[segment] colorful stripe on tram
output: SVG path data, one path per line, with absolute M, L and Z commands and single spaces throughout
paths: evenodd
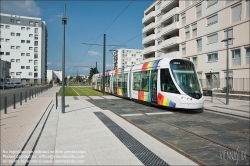
M 171 107 L 175 108 L 176 107 L 176 103 L 170 100 L 166 97 L 160 93 L 158 93 L 158 95 L 157 100 L 159 105 L 168 106 L 166 107 Z
M 151 101 L 150 94 L 149 92 L 139 91 L 138 92 L 138 100 L 147 101 L 145 102 L 150 102 Z
M 124 73 L 124 68 L 120 68 L 115 70 L 115 75 L 121 74 Z
M 142 67 L 142 71 L 151 70 L 156 70 L 159 62 L 161 60 L 157 60 L 153 61 L 144 63 Z

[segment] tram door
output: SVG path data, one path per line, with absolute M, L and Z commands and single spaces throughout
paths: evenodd
M 153 103 L 157 103 L 157 74 L 158 70 L 152 70 L 151 73 L 150 83 L 151 85 L 150 84 L 151 94 L 151 102 Z

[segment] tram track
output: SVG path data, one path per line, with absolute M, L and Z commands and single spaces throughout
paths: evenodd
M 237 149 L 230 146 L 226 145 L 225 144 L 212 139 L 201 135 L 189 130 L 179 126 L 172 123 L 167 122 L 151 115 L 149 115 L 141 111 L 136 108 L 133 108 L 133 110 L 149 118 L 151 118 L 157 121 L 168 125 L 181 130 L 184 132 L 188 133 L 199 138 L 210 142 L 215 145 L 218 145 L 232 151 L 239 153 L 241 153 L 241 152 L 237 147 Z M 98 101 L 96 100 L 90 99 L 93 100 L 96 104 L 96 102 L 103 107 L 109 110 L 120 117 L 137 127 L 153 137 L 164 144 L 172 148 L 178 152 L 189 158 L 193 161 L 200 165 L 207 165 L 186 153 L 182 150 L 172 144 L 149 132 L 145 129 L 128 119 L 120 115 L 120 114 L 113 110 L 107 107 Z M 240 130 L 236 130 L 238 129 L 228 127 L 223 125 L 219 125 L 213 122 L 205 120 L 205 119 L 202 118 L 200 119 L 206 122 L 217 126 L 226 128 L 232 130 L 239 131 L 237 132 L 244 133 Z M 113 101 L 114 105 L 118 105 L 117 104 L 123 107 L 123 108 L 126 107 L 127 109 L 131 109 L 130 107 L 122 105 Z M 246 153 L 246 155 L 249 159 L 249 153 Z M 192 119 L 194 119 L 193 116 Z

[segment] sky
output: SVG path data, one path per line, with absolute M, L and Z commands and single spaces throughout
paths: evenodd
M 142 20 L 144 16 L 144 12 L 155 0 L 144 0 L 106 1 L 107 0 L 92 1 L 82 0 L 62 1 L 21 0 L 16 1 L 10 0 L 1 0 L 1 13 L 41 18 L 46 23 L 48 31 L 48 55 L 47 59 L 48 69 L 53 70 L 62 70 L 62 52 L 63 30 L 62 20 L 64 7 L 66 4 L 66 16 L 67 20 L 66 31 L 65 62 L 65 76 L 76 76 L 77 73 L 87 75 L 89 74 L 90 67 L 94 68 L 97 61 L 97 67 L 99 72 L 103 72 L 103 48 L 104 34 L 106 34 L 106 69 L 113 69 L 113 58 L 110 50 L 114 49 L 125 48 L 143 49 L 142 40 L 142 29 L 143 27 Z M 116 46 L 108 46 L 110 45 L 118 45 Z

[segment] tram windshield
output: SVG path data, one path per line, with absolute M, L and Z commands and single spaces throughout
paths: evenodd
M 178 60 L 174 59 L 176 60 L 171 60 L 170 63 L 171 70 L 175 80 L 180 88 L 186 93 L 190 96 L 196 98 L 200 98 L 201 96 L 201 89 L 199 83 L 193 63 L 187 60 L 179 59 Z

